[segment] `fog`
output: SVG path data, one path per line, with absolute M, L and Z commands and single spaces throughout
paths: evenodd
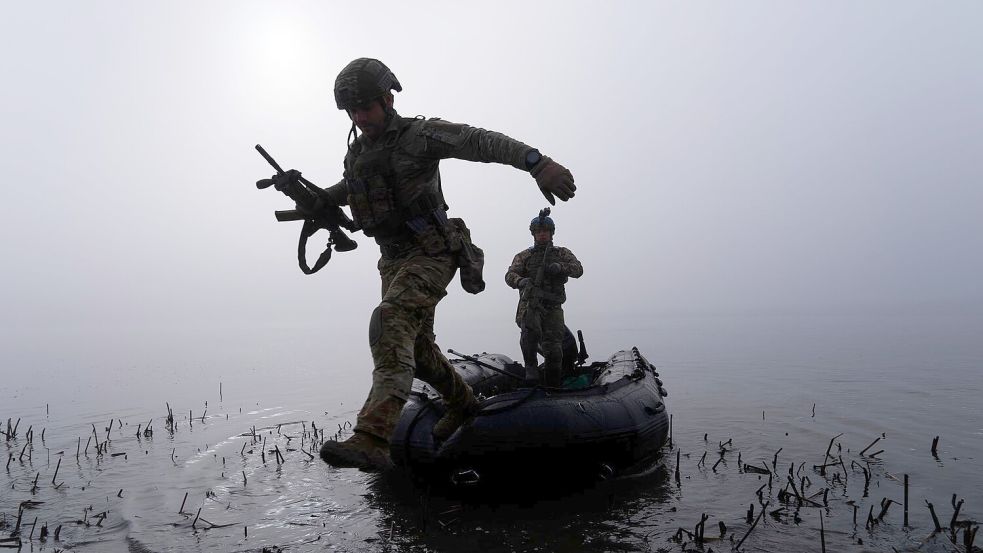
M 983 101 L 983 4 L 971 2 L 756 2 L 699 4 L 678 2 L 412 2 L 172 2 L 162 3 L 96 2 L 6 2 L 0 38 L 0 175 L 0 303 L 0 371 L 62 366 L 66 371 L 109 363 L 146 370 L 176 364 L 315 367 L 328 358 L 368 364 L 367 320 L 379 297 L 378 248 L 358 233 L 359 249 L 336 256 L 320 274 L 305 277 L 295 263 L 298 223 L 276 223 L 272 211 L 293 206 L 285 196 L 253 185 L 273 171 L 252 147 L 259 142 L 283 165 L 326 187 L 339 179 L 350 120 L 333 105 L 335 74 L 355 57 L 383 59 L 404 85 L 394 104 L 402 116 L 426 115 L 503 132 L 536 147 L 572 170 L 579 188 L 575 199 L 555 207 L 556 243 L 570 248 L 585 265 L 584 277 L 568 284 L 567 320 L 574 326 L 614 332 L 680 316 L 983 316 Z M 527 222 L 546 204 L 529 175 L 505 166 L 445 160 L 440 167 L 451 216 L 464 217 L 486 255 L 487 291 L 473 297 L 454 283 L 438 309 L 437 332 L 443 347 L 518 353 L 514 293 L 502 279 L 514 254 L 531 243 Z M 327 238 L 312 239 L 311 257 Z

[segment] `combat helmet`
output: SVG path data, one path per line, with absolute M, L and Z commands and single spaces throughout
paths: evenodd
M 531 220 L 529 227 L 530 232 L 535 233 L 537 229 L 545 228 L 550 231 L 551 235 L 555 233 L 555 225 L 553 220 L 549 217 L 551 208 L 547 207 L 540 211 L 539 215 Z
M 337 108 L 341 110 L 348 110 L 380 98 L 391 90 L 401 91 L 402 87 L 396 77 L 386 65 L 377 59 L 369 58 L 358 58 L 345 66 L 337 76 L 334 87 L 334 92 Z

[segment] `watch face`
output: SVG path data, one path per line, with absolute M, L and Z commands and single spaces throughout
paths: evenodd
M 526 157 L 526 163 L 527 167 L 531 167 L 538 163 L 541 159 L 541 154 L 536 150 L 531 150 Z

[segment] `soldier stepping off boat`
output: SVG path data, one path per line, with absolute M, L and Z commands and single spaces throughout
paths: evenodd
M 381 469 L 390 468 L 389 441 L 415 377 L 433 386 L 442 396 L 448 411 L 432 430 L 437 440 L 445 438 L 473 415 L 478 405 L 469 386 L 461 379 L 435 343 L 434 311 L 459 267 L 464 288 L 475 294 L 485 287 L 480 275 L 481 251 L 470 243 L 470 234 L 462 219 L 448 219 L 438 167 L 440 160 L 449 158 L 506 164 L 530 173 L 548 201 L 572 199 L 576 190 L 572 173 L 534 148 L 497 132 L 435 119 L 403 118 L 395 112 L 393 91 L 402 91 L 402 86 L 387 66 L 375 59 L 359 58 L 348 64 L 336 78 L 334 92 L 337 108 L 346 111 L 352 122 L 342 181 L 323 190 L 322 201 L 331 206 L 349 205 L 355 225 L 378 242 L 382 253 L 378 265 L 382 283 L 382 301 L 372 314 L 369 326 L 369 341 L 374 364 L 371 390 L 357 417 L 353 435 L 345 441 L 324 443 L 319 455 L 332 466 Z

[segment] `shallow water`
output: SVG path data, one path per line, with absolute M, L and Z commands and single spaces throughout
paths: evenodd
M 945 536 L 931 535 L 933 524 L 924 500 L 932 501 L 943 526 L 950 525 L 952 493 L 964 500 L 959 520 L 983 518 L 983 488 L 978 469 L 983 452 L 983 347 L 975 341 L 983 326 L 977 317 L 866 318 L 698 317 L 642 322 L 607 331 L 588 331 L 588 347 L 596 359 L 635 344 L 658 367 L 668 389 L 674 441 L 661 467 L 635 478 L 600 483 L 592 489 L 520 503 L 487 504 L 428 494 L 397 474 L 382 476 L 329 467 L 309 458 L 311 421 L 330 437 L 353 421 L 368 384 L 367 352 L 356 344 L 331 385 L 299 356 L 289 378 L 276 378 L 276 367 L 178 366 L 133 367 L 102 360 L 100 372 L 67 362 L 9 365 L 0 399 L 0 418 L 20 419 L 16 439 L 0 440 L 5 469 L 0 475 L 0 537 L 10 536 L 22 501 L 44 502 L 23 511 L 21 531 L 25 551 L 259 551 L 274 544 L 286 551 L 456 551 L 478 547 L 484 551 L 678 551 L 699 549 L 687 536 L 682 544 L 670 540 L 680 527 L 691 531 L 706 513 L 705 538 L 719 538 L 719 522 L 726 524 L 724 542 L 708 541 L 702 549 L 727 550 L 747 532 L 746 513 L 750 504 L 760 513 L 759 487 L 772 512 L 782 504 L 777 497 L 794 462 L 797 483 L 808 476 L 807 496 L 830 487 L 826 505 L 797 507 L 794 498 L 782 512 L 764 516 L 741 548 L 750 551 L 820 551 L 820 517 L 828 551 L 956 551 Z M 871 505 L 877 517 L 883 497 L 902 502 L 904 474 L 909 475 L 910 528 L 903 528 L 901 505 L 892 505 L 880 524 L 864 527 Z M 811 465 L 820 464 L 832 437 L 833 449 L 849 470 L 831 469 L 826 480 Z M 775 483 L 769 489 L 767 476 L 743 472 L 737 462 L 771 465 L 779 448 Z M 165 428 L 166 402 L 174 409 L 175 431 Z M 884 450 L 875 457 L 860 457 L 860 451 L 881 435 L 882 439 L 866 453 Z M 96 454 L 92 428 L 100 442 L 110 439 L 103 454 Z M 866 497 L 861 465 L 873 472 Z M 940 436 L 938 460 L 930 452 L 933 437 Z M 265 461 L 251 430 L 266 443 Z M 45 542 L 38 539 L 45 523 L 50 532 Z M 720 442 L 731 443 L 720 462 Z M 285 462 L 277 463 L 273 449 L 282 451 Z M 679 483 L 673 478 L 679 451 Z M 154 435 L 142 435 L 149 421 Z

